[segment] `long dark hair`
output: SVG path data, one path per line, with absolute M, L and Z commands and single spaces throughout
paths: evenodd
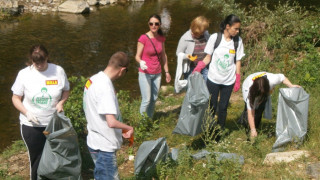
M 159 35 L 164 36 L 164 34 L 161 28 L 161 18 L 158 14 L 154 14 L 149 17 L 148 22 L 149 22 L 151 18 L 155 18 L 159 20 L 160 24 L 160 26 L 157 32 Z
M 233 14 L 231 14 L 227 16 L 220 24 L 220 30 L 222 34 L 226 28 L 227 25 L 231 26 L 235 23 L 241 23 L 240 18 L 237 16 Z
M 260 101 L 258 102 L 259 104 L 265 101 L 269 95 L 270 89 L 269 81 L 266 76 L 262 76 L 264 77 L 260 77 L 254 80 L 252 85 L 249 90 L 249 99 L 250 107 L 253 108 L 254 108 L 254 103 L 256 98 L 259 97 L 260 97 Z
M 30 48 L 29 53 L 29 61 L 25 64 L 29 66 L 33 64 L 33 62 L 36 63 L 42 63 L 46 61 L 49 62 L 49 54 L 47 50 L 43 45 L 39 44 L 40 45 L 34 45 Z

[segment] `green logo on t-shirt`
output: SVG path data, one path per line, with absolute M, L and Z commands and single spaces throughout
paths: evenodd
M 227 68 L 228 68 L 230 64 L 229 59 L 229 54 L 225 54 L 223 59 L 219 58 L 216 62 L 216 66 L 219 71 L 222 72 L 227 72 Z
M 47 89 L 48 88 L 44 87 L 41 89 L 41 93 L 36 94 L 32 99 L 32 101 L 35 105 L 37 108 L 42 109 L 46 109 L 51 106 L 52 101 L 52 97 L 47 93 Z

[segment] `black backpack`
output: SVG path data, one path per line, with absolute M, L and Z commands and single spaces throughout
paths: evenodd
M 222 37 L 223 34 L 220 32 L 217 33 L 217 38 L 215 42 L 213 51 L 214 53 L 214 51 L 219 45 L 221 41 Z M 233 38 L 235 50 L 235 53 L 234 62 L 236 65 L 236 54 L 239 42 L 239 36 L 236 36 L 234 37 Z

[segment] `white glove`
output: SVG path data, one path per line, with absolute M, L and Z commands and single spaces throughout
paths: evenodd
M 140 62 L 140 68 L 143 70 L 145 70 L 149 67 L 146 66 L 146 62 L 142 60 Z
M 29 122 L 35 123 L 35 124 L 39 125 L 39 122 L 34 114 L 28 111 L 27 110 L 26 116 Z

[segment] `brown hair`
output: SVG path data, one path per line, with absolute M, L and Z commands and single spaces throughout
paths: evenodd
M 190 27 L 191 31 L 194 35 L 199 36 L 203 34 L 205 30 L 207 30 L 209 26 L 209 22 L 208 19 L 203 16 L 199 16 L 194 19 L 193 20 L 191 23 Z
M 41 45 L 36 45 L 32 46 L 30 50 L 29 51 L 29 60 L 26 64 L 29 66 L 33 64 L 34 63 L 42 63 L 46 61 L 49 62 L 48 60 L 49 58 L 49 54 L 47 50 L 44 46 L 40 44 Z
M 260 77 L 254 80 L 252 85 L 249 90 L 249 99 L 250 107 L 253 108 L 254 108 L 254 102 L 257 97 L 261 97 L 260 98 L 259 104 L 266 100 L 269 95 L 270 89 L 269 81 L 266 76 L 262 76 L 264 77 Z
M 130 66 L 129 65 L 130 60 L 127 55 L 126 53 L 119 51 L 115 53 L 110 57 L 108 64 L 108 66 L 115 68 L 126 67 Z
M 161 28 L 161 18 L 158 14 L 154 14 L 150 16 L 149 17 L 148 22 L 149 22 L 151 18 L 155 18 L 159 20 L 160 24 L 159 28 L 157 32 L 160 36 L 164 36 L 164 34 Z

